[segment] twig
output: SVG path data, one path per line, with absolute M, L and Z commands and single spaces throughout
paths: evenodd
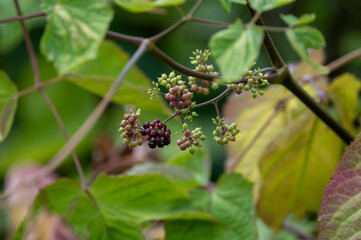
M 177 29 L 181 26 L 187 21 L 187 17 L 183 17 L 174 24 L 170 27 L 159 33 L 153 36 L 148 39 L 150 42 L 154 43 L 160 39 L 168 35 Z
M 333 61 L 326 66 L 329 70 L 331 72 L 336 70 L 340 68 L 348 63 L 353 60 L 361 56 L 361 48 L 359 48 Z
M 300 239 L 315 240 L 316 240 L 316 236 L 315 236 L 312 234 L 305 232 L 297 227 L 291 224 L 286 221 L 285 220 L 282 224 L 282 228 L 292 233 L 296 236 L 300 238 Z
M 15 17 L 14 17 L 3 19 L 0 20 L 0 24 L 2 23 L 6 23 L 16 21 L 28 19 L 44 16 L 46 16 L 45 12 L 39 12 L 35 13 L 27 15 L 23 15 Z
M 64 79 L 64 75 L 52 79 L 45 82 L 40 82 L 40 83 L 33 86 L 25 89 L 21 91 L 16 94 L 17 97 L 21 97 L 32 92 L 39 90 L 41 88 L 43 88 L 54 84 L 58 82 L 63 80 Z
M 30 37 L 29 33 L 25 25 L 24 20 L 19 20 L 23 32 L 26 45 L 30 60 L 32 69 L 34 74 L 35 86 L 41 85 L 40 75 L 37 61 L 33 46 Z M 40 87 L 38 87 L 38 90 L 42 96 L 49 107 L 53 115 L 56 120 L 63 135 L 66 141 L 68 141 L 69 137 L 66 130 L 63 122 L 59 114 L 54 105 L 44 90 Z M 85 187 L 86 184 L 84 174 L 81 165 L 73 147 L 71 150 L 72 156 L 78 172 L 82 186 Z M 23 16 L 19 5 L 18 0 L 14 0 L 17 12 L 19 16 Z
M 231 25 L 230 23 L 217 21 L 209 20 L 195 17 L 191 17 L 190 20 L 190 21 L 195 22 L 207 24 L 212 25 L 218 26 L 227 27 Z
M 137 45 L 139 46 L 144 40 L 144 38 L 131 36 L 119 33 L 118 33 L 111 31 L 107 31 L 106 34 L 108 36 L 122 41 Z

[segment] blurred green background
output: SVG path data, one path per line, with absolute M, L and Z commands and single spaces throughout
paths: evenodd
M 50 111 L 37 91 L 20 98 L 13 126 L 9 136 L 0 145 L 0 185 L 3 186 L 5 173 L 10 166 L 20 161 L 33 161 L 43 163 L 47 161 L 58 151 L 65 141 Z M 297 16 L 307 13 L 315 13 L 317 17 L 315 22 L 311 23 L 325 35 L 326 44 L 327 63 L 361 46 L 361 21 L 357 20 L 361 10 L 361 1 L 357 0 L 299 0 L 294 3 L 263 14 L 264 22 L 269 26 L 286 26 L 279 17 L 280 13 L 286 14 L 291 13 Z M 19 90 L 24 89 L 33 85 L 33 76 L 30 68 L 27 51 L 19 30 L 19 23 L 0 24 L 0 69 L 4 70 L 16 84 Z M 68 82 L 62 82 L 46 88 L 46 91 L 54 102 L 64 121 L 70 135 L 74 133 L 85 120 L 100 99 L 80 88 Z M 212 34 L 222 29 L 221 27 L 196 23 L 187 23 L 177 30 L 157 43 L 158 47 L 179 63 L 192 68 L 188 58 L 195 49 L 208 49 L 208 40 Z M 182 17 L 176 8 L 169 8 L 155 12 L 137 14 L 129 13 L 113 5 L 115 15 L 109 30 L 136 36 L 149 37 L 165 29 Z M 123 115 L 124 111 L 122 106 L 111 104 L 93 129 L 82 142 L 77 150 L 85 169 L 89 169 L 92 157 L 92 147 L 97 139 L 101 136 L 108 135 L 113 136 L 118 146 L 121 146 L 117 131 L 119 122 Z M 201 126 L 208 139 L 205 145 L 209 152 L 213 162 L 212 173 L 212 178 L 216 179 L 223 170 L 223 163 L 225 159 L 225 147 L 214 144 L 212 140 L 213 125 L 211 119 L 216 114 L 214 108 L 211 106 L 197 110 L 199 117 L 194 120 L 190 127 Z M 195 15 L 196 17 L 233 23 L 239 17 L 246 23 L 249 19 L 249 14 L 245 7 L 234 4 L 230 13 L 226 13 L 217 0 L 205 0 Z M 39 42 L 44 29 L 45 18 L 27 20 L 31 29 L 31 37 L 38 55 L 43 82 L 57 75 L 50 63 L 45 62 L 39 51 Z M 169 73 L 172 69 L 153 55 L 148 53 L 141 58 L 138 65 L 150 79 L 154 80 L 163 73 Z M 288 63 L 298 62 L 298 58 L 292 50 L 283 33 L 272 33 L 272 37 L 281 54 Z M 361 76 L 361 57 L 330 75 L 334 77 L 343 72 L 349 72 Z M 0 19 L 16 15 L 12 0 L 0 0 Z M 58 170 L 58 174 L 78 178 L 72 161 L 66 161 Z M 39 11 L 39 0 L 20 1 L 25 14 Z M 260 67 L 269 66 L 269 62 L 264 51 L 256 65 Z M 129 53 L 133 53 L 137 47 L 120 41 L 116 42 Z M 205 97 L 195 97 L 196 102 L 204 101 L 218 95 L 221 89 Z M 192 7 L 195 1 L 188 0 L 181 8 L 185 13 Z M 164 153 L 164 157 L 170 154 Z

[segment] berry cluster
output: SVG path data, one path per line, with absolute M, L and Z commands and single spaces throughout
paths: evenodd
M 178 140 L 177 139 L 177 144 L 182 151 L 187 150 L 185 149 L 190 148 L 189 151 L 192 155 L 195 151 L 195 149 L 193 147 L 193 146 L 200 147 L 202 146 L 199 140 L 204 141 L 206 138 L 201 130 L 201 128 L 196 128 L 195 130 L 191 131 L 185 128 L 188 126 L 185 124 L 183 125 L 184 129 L 182 131 L 184 134 L 183 138 Z
M 232 124 L 228 126 L 225 122 L 224 118 L 220 119 L 218 116 L 216 119 L 212 119 L 214 124 L 217 126 L 215 130 L 213 131 L 214 139 L 215 142 L 221 145 L 227 144 L 230 141 L 234 142 L 236 139 L 235 137 L 240 131 L 237 127 L 236 123 L 232 123 Z
M 269 75 L 267 74 L 263 74 L 260 69 L 259 69 L 252 71 L 248 71 L 248 76 L 243 80 L 237 84 L 229 84 L 228 86 L 233 90 L 235 90 L 237 94 L 241 94 L 243 89 L 247 91 L 251 90 L 252 95 L 253 99 L 257 97 L 257 91 L 260 96 L 264 95 L 264 91 L 262 89 L 269 85 L 268 81 L 267 79 Z
M 208 58 L 211 54 L 211 52 L 207 49 L 203 51 L 198 49 L 192 53 L 195 56 L 190 57 L 191 63 L 191 64 L 196 65 L 195 70 L 195 71 L 200 72 L 205 72 L 205 73 L 217 75 L 218 74 L 217 72 L 213 72 L 214 68 L 212 64 L 208 65 L 205 63 L 208 59 Z M 212 83 L 212 89 L 218 89 L 218 84 L 215 82 L 211 83 L 210 81 L 206 80 L 199 79 L 190 76 L 188 79 L 189 79 L 189 83 L 187 83 L 191 86 L 191 90 L 198 93 L 202 94 L 207 95 L 209 94 L 209 90 L 208 86 Z
M 123 138 L 123 142 L 126 144 L 131 148 L 142 145 L 143 141 L 141 131 L 142 130 L 137 121 L 137 120 L 140 115 L 140 109 L 138 109 L 137 113 L 124 114 L 124 118 L 121 122 L 120 125 L 119 132 L 121 132 Z
M 191 106 L 192 104 L 193 93 L 185 86 L 185 82 L 181 80 L 181 75 L 176 76 L 174 72 L 171 72 L 168 77 L 166 74 L 162 74 L 162 76 L 158 78 L 158 81 L 160 85 L 164 86 L 168 89 L 168 93 L 165 94 L 165 99 L 170 101 L 169 106 L 172 108 L 180 109 L 182 108 Z
M 169 128 L 168 130 L 166 126 L 163 122 L 157 119 L 153 121 L 149 123 L 150 122 L 144 122 L 143 127 L 140 132 L 141 132 L 141 135 L 145 136 L 145 139 L 150 142 L 148 142 L 148 146 L 153 149 L 157 147 L 162 148 L 165 146 L 170 144 L 170 136 L 171 132 Z

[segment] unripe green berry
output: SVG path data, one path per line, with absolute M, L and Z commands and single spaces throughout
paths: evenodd
M 255 92 L 253 95 L 252 93 L 252 98 L 257 98 L 257 94 Z
M 126 130 L 122 127 L 120 127 L 118 131 L 122 133 Z
M 258 91 L 259 95 L 262 95 L 260 96 L 264 95 L 264 91 L 263 90 L 260 90 Z
M 169 74 L 169 78 L 174 78 L 176 76 L 174 71 L 173 71 Z
M 193 112 L 191 113 L 193 117 L 197 117 L 199 115 L 195 112 Z
M 186 122 L 185 124 L 184 122 L 183 127 L 183 129 L 186 129 L 188 127 Z

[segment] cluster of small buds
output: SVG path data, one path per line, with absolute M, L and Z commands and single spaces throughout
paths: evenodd
M 234 142 L 236 139 L 236 137 L 235 137 L 240 131 L 237 127 L 236 123 L 232 123 L 232 124 L 228 126 L 225 122 L 224 118 L 220 119 L 218 116 L 216 119 L 212 119 L 214 124 L 217 126 L 215 130 L 213 131 L 214 139 L 215 142 L 221 145 L 227 144 L 230 141 Z
M 252 71 L 248 71 L 248 75 L 245 79 L 247 80 L 243 80 L 236 84 L 234 83 L 228 85 L 229 88 L 236 91 L 237 94 L 241 94 L 243 90 L 248 91 L 250 90 L 252 94 L 252 97 L 255 98 L 257 97 L 257 91 L 260 96 L 264 95 L 264 91 L 261 89 L 263 89 L 269 85 L 269 83 L 267 79 L 269 75 L 270 74 L 263 74 L 260 69 L 259 69 Z
M 157 119 L 151 122 L 146 122 L 143 124 L 143 128 L 141 130 L 141 135 L 145 136 L 145 138 L 148 142 L 148 146 L 153 149 L 157 147 L 162 148 L 165 146 L 170 144 L 170 137 L 171 131 L 166 127 L 165 123 L 161 122 L 161 121 Z
M 208 58 L 211 54 L 211 52 L 207 49 L 203 51 L 197 49 L 197 50 L 193 52 L 193 56 L 191 58 L 190 56 L 191 64 L 196 65 L 195 70 L 195 71 L 200 72 L 202 72 L 210 74 L 218 75 L 218 73 L 217 72 L 213 72 L 214 68 L 212 64 L 208 65 L 205 63 L 208 59 Z M 211 82 L 207 80 L 198 79 L 194 77 L 191 76 L 187 79 L 189 79 L 189 83 L 187 83 L 191 86 L 191 90 L 198 93 L 206 95 L 210 94 L 209 93 L 209 85 L 211 84 L 212 89 L 218 89 L 219 85 L 215 82 Z
M 197 117 L 199 115 L 194 111 L 192 112 L 188 109 L 182 109 L 182 114 L 185 114 L 184 119 L 190 121 L 194 120 L 193 119 L 193 117 Z M 195 103 L 191 103 L 193 104 L 189 107 L 191 108 L 195 107 Z
M 192 131 L 188 130 L 187 128 L 187 124 L 185 124 L 184 123 L 182 133 L 183 131 L 184 135 L 182 138 L 182 139 L 177 140 L 177 144 L 182 151 L 187 150 L 185 149 L 189 148 L 189 151 L 192 155 L 195 151 L 194 146 L 197 147 L 201 147 L 202 145 L 199 140 L 203 141 L 207 138 L 204 136 L 202 131 L 201 128 L 197 128 Z
M 177 75 L 173 72 L 171 72 L 168 77 L 166 74 L 162 74 L 162 76 L 158 78 L 158 81 L 160 85 L 164 86 L 168 89 L 168 93 L 165 94 L 165 99 L 170 101 L 169 105 L 171 108 L 175 108 L 180 109 L 186 107 L 190 107 L 192 104 L 193 93 L 185 86 L 185 82 L 181 80 L 181 75 Z
M 142 145 L 143 143 L 141 131 L 142 129 L 137 121 L 137 120 L 141 113 L 139 108 L 136 113 L 131 112 L 130 114 L 124 114 L 124 119 L 121 121 L 119 131 L 120 132 L 123 139 L 123 142 L 129 146 L 131 148 Z
M 153 87 L 152 89 L 148 89 L 148 94 L 150 94 L 150 99 L 154 99 L 155 95 L 160 92 L 159 84 L 154 82 L 153 83 L 152 81 Z

